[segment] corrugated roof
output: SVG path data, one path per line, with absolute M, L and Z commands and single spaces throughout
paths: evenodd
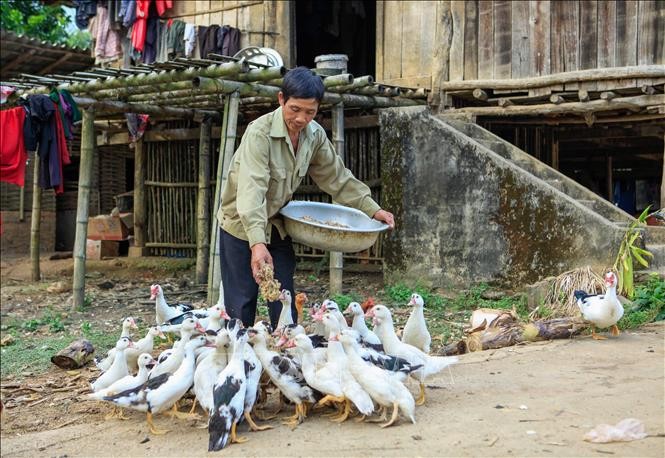
M 7 80 L 17 78 L 23 73 L 38 75 L 44 75 L 55 71 L 65 73 L 69 73 L 86 69 L 95 64 L 89 50 L 50 43 L 45 41 L 13 33 L 5 30 L 0 30 L 0 80 Z

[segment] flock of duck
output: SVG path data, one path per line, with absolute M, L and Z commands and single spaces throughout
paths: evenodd
M 229 443 L 240 443 L 248 440 L 237 435 L 236 426 L 244 420 L 252 431 L 270 429 L 270 425 L 259 426 L 254 419 L 271 420 L 287 404 L 294 406 L 294 414 L 282 422 L 294 428 L 304 420 L 311 411 L 333 407 L 334 411 L 324 414 L 340 424 L 352 415 L 358 415 L 357 421 L 377 421 L 376 412 L 382 428 L 393 425 L 401 415 L 415 424 L 415 406 L 425 403 L 425 379 L 456 362 L 456 357 L 429 356 L 431 338 L 424 318 L 422 297 L 414 293 L 409 303 L 413 309 L 400 338 L 396 334 L 390 309 L 383 305 L 351 303 L 343 314 L 337 303 L 329 299 L 308 308 L 313 321 L 308 331 L 293 319 L 291 292 L 281 290 L 282 310 L 275 330 L 265 320 L 245 329 L 239 320 L 230 318 L 221 301 L 207 309 L 195 309 L 183 304 L 167 304 L 160 285 L 152 285 L 150 298 L 155 300 L 156 322 L 140 340 L 132 341 L 130 332 L 137 327 L 132 317 L 123 320 L 121 337 L 104 358 L 95 362 L 103 372 L 91 385 L 91 398 L 115 404 L 109 417 L 125 418 L 123 408 L 146 412 L 149 429 L 154 434 L 165 434 L 169 430 L 160 430 L 153 424 L 153 415 L 164 414 L 183 419 L 201 419 L 195 412 L 198 403 L 208 417 L 207 423 L 199 425 L 209 430 L 209 451 L 221 450 Z M 152 357 L 155 336 L 166 339 L 166 334 L 178 334 L 181 338 L 156 358 Z M 267 413 L 265 407 L 271 385 L 279 392 L 279 406 L 276 412 Z M 189 395 L 195 397 L 190 412 L 178 411 L 178 401 Z M 409 376 L 419 382 L 419 394 L 415 399 L 404 383 Z M 302 322 L 302 309 L 308 298 L 301 292 L 295 299 L 298 321 Z M 365 318 L 372 318 L 373 330 L 368 329 Z M 346 321 L 345 314 L 352 316 L 351 325 Z

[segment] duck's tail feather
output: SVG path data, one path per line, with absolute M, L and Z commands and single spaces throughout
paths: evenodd
M 425 376 L 431 375 L 439 372 L 445 368 L 449 366 L 458 362 L 458 358 L 454 356 L 449 357 L 433 356 L 428 356 L 426 364 L 424 368 L 424 372 Z

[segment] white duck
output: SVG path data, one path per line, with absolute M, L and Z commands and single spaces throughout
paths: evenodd
M 189 390 L 193 381 L 195 361 L 195 349 L 206 344 L 206 338 L 201 335 L 187 342 L 184 349 L 185 355 L 179 368 L 173 373 L 164 373 L 157 377 L 150 379 L 141 386 L 118 393 L 114 395 L 104 397 L 103 400 L 111 402 L 118 406 L 132 409 L 147 413 L 147 422 L 151 432 L 158 435 L 167 433 L 169 430 L 158 430 L 153 423 L 153 415 L 174 407 L 168 414 L 181 418 L 198 418 L 198 417 L 176 411 L 176 402 Z
M 430 353 L 431 336 L 428 330 L 424 315 L 424 300 L 418 293 L 412 293 L 409 304 L 414 307 L 404 327 L 402 335 L 402 342 L 412 345 L 417 348 L 428 354 Z
M 340 328 L 337 318 L 332 313 L 327 313 L 323 315 L 323 322 L 329 333 L 327 352 L 328 360 L 337 366 L 338 372 L 337 376 L 340 378 L 341 385 L 344 396 L 345 404 L 343 413 L 338 417 L 333 420 L 335 421 L 342 422 L 346 420 L 351 410 L 351 403 L 356 406 L 361 415 L 370 415 L 374 409 L 374 405 L 369 395 L 356 380 L 350 371 L 348 365 L 348 358 L 339 340 Z
M 327 313 L 331 313 L 338 321 L 341 330 L 348 329 L 349 327 L 345 317 L 341 312 L 338 305 L 334 300 L 326 299 L 322 304 L 322 306 Z
M 244 363 L 246 379 L 246 394 L 244 400 L 244 412 L 243 416 L 248 423 L 252 431 L 261 431 L 273 428 L 270 425 L 258 426 L 252 418 L 251 414 L 257 399 L 261 376 L 263 372 L 263 367 L 261 362 L 253 349 L 250 345 L 244 345 Z M 230 320 L 229 323 L 233 323 L 233 326 L 229 326 L 229 333 L 233 346 L 237 341 L 237 337 L 242 327 L 242 322 L 239 320 Z
M 602 329 L 611 327 L 611 335 L 616 336 L 620 334 L 617 323 L 622 317 L 624 313 L 623 307 L 616 294 L 617 277 L 614 272 L 608 271 L 604 277 L 606 288 L 605 294 L 597 295 L 591 295 L 579 290 L 574 292 L 575 297 L 579 308 L 584 319 L 592 323 L 592 337 L 597 340 L 602 340 L 606 338 L 595 333 L 595 327 Z
M 126 376 L 118 380 L 106 388 L 100 390 L 89 394 L 88 397 L 92 399 L 102 400 L 106 396 L 112 395 L 141 385 L 147 381 L 149 372 L 151 368 L 156 362 L 151 355 L 147 353 L 142 353 L 138 359 L 138 371 L 136 375 L 129 374 Z
M 219 373 L 213 388 L 214 405 L 210 412 L 208 427 L 209 433 L 209 446 L 208 451 L 218 451 L 224 448 L 230 439 L 231 443 L 241 443 L 246 442 L 247 438 L 237 436 L 236 431 L 237 424 L 242 417 L 247 389 L 247 383 L 244 356 L 247 339 L 247 331 L 243 329 L 238 331 L 234 345 L 233 353 L 228 365 Z
M 128 375 L 129 373 L 125 354 L 125 350 L 133 346 L 131 339 L 127 337 L 123 337 L 117 341 L 115 348 L 115 354 L 113 362 L 107 371 L 98 377 L 91 385 L 92 390 L 95 392 L 106 388 L 118 380 Z
M 194 376 L 194 382 L 193 391 L 196 397 L 195 402 L 197 401 L 206 412 L 207 414 L 212 412 L 214 406 L 213 397 L 213 388 L 219 373 L 227 366 L 232 349 L 230 345 L 231 341 L 227 329 L 222 329 L 217 334 L 215 338 L 215 347 L 201 362 L 197 364 Z M 193 413 L 195 406 L 193 406 L 191 413 Z
M 224 326 L 225 320 L 231 319 L 227 313 L 224 305 L 221 300 L 218 303 L 205 310 L 199 310 L 199 309 L 184 313 L 167 322 L 160 325 L 160 329 L 164 332 L 169 333 L 174 333 L 179 331 L 185 318 L 192 317 L 196 318 L 201 326 L 206 330 L 216 331 Z
M 285 424 L 294 427 L 301 423 L 306 416 L 306 407 L 304 403 L 315 403 L 313 390 L 305 382 L 300 368 L 290 359 L 267 348 L 268 328 L 260 322 L 248 330 L 249 339 L 257 356 L 274 385 L 278 388 L 285 397 L 295 404 L 295 413 Z
M 170 305 L 165 301 L 163 290 L 161 286 L 157 284 L 151 285 L 151 293 L 150 300 L 155 300 L 155 314 L 156 324 L 159 325 L 166 323 L 183 314 L 194 309 L 192 306 L 185 304 L 176 304 Z
M 398 419 L 398 410 L 415 424 L 415 401 L 408 389 L 395 377 L 389 373 L 363 360 L 357 351 L 360 347 L 353 330 L 346 330 L 341 332 L 340 340 L 348 358 L 350 372 L 374 401 L 381 406 L 385 416 L 388 407 L 393 407 L 392 417 L 388 422 L 381 425 L 382 428 L 390 426 Z
M 113 362 L 115 355 L 115 348 L 111 348 L 107 353 L 106 357 L 99 361 L 95 357 L 95 363 L 96 367 L 103 371 L 107 371 Z M 138 328 L 135 321 L 133 317 L 127 317 L 123 319 L 122 325 L 122 329 L 121 333 L 120 338 L 125 337 L 131 338 L 131 330 Z
M 283 288 L 280 293 L 279 300 L 281 303 L 281 309 L 279 317 L 277 326 L 275 330 L 275 335 L 281 332 L 282 329 L 286 326 L 294 323 L 292 312 L 292 296 L 289 290 Z
M 373 318 L 374 330 L 380 339 L 387 354 L 402 358 L 413 366 L 423 365 L 418 369 L 410 374 L 413 378 L 419 381 L 420 389 L 420 394 L 416 402 L 417 406 L 425 403 L 425 387 L 424 380 L 430 375 L 437 373 L 446 367 L 458 361 L 457 357 L 434 357 L 426 354 L 414 346 L 401 342 L 396 335 L 391 314 L 387 307 L 383 305 L 376 305 L 366 313 L 367 317 Z
M 358 334 L 361 340 L 361 342 L 373 348 L 378 351 L 384 351 L 380 340 L 376 334 L 368 328 L 365 319 L 365 314 L 361 306 L 358 302 L 351 302 L 345 311 L 345 314 L 349 314 L 353 316 L 352 327 Z
M 154 338 L 159 337 L 163 339 L 166 338 L 157 325 L 149 328 L 145 336 L 134 343 L 134 347 L 126 349 L 125 354 L 130 372 L 134 372 L 139 369 L 138 360 L 141 354 L 146 353 L 151 354 L 154 347 Z
M 181 339 L 174 344 L 172 349 L 162 352 L 158 359 L 158 363 L 150 373 L 149 380 L 165 373 L 173 373 L 178 369 L 185 355 L 185 347 L 192 337 L 194 331 L 204 332 L 203 328 L 199 325 L 197 319 L 189 317 L 185 320 L 181 329 Z

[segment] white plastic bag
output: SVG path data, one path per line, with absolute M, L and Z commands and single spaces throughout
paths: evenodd
M 628 418 L 622 420 L 614 426 L 605 424 L 601 424 L 585 434 L 584 439 L 585 441 L 597 443 L 624 442 L 642 439 L 647 437 L 644 425 L 641 421 L 633 418 Z

